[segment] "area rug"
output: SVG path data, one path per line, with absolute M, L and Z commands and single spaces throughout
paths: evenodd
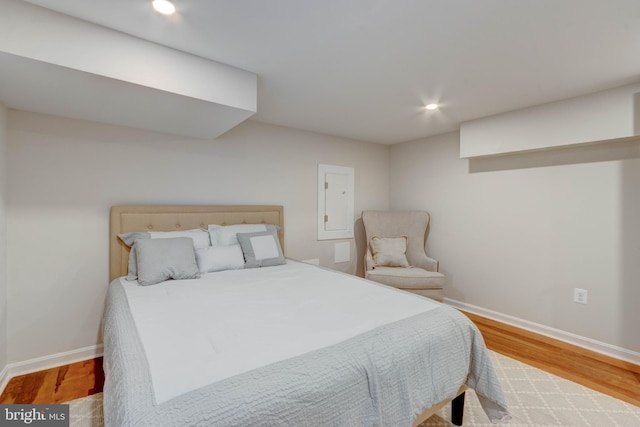
M 507 425 L 515 427 L 548 427 L 552 426 L 565 427 L 571 426 L 582 427 L 640 427 L 640 408 L 532 367 L 494 352 L 490 352 L 496 372 L 501 382 L 512 418 Z M 69 402 L 70 408 L 70 427 L 103 427 L 102 392 L 91 396 Z M 474 392 L 470 390 L 466 394 L 464 421 L 463 425 L 469 427 L 486 427 L 493 426 L 484 413 Z M 420 425 L 420 427 L 450 427 L 450 408 L 448 404 L 436 414 Z
M 494 352 L 490 352 L 494 367 L 501 384 L 512 418 L 507 424 L 514 427 L 572 426 L 581 427 L 640 427 L 640 407 L 625 402 L 592 390 L 572 382 Z M 467 391 L 466 396 L 463 426 L 484 427 L 495 426 L 488 419 L 481 408 L 475 392 Z M 450 426 L 450 404 L 420 425 L 420 427 L 439 427 Z

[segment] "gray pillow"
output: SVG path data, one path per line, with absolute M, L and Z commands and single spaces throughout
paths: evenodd
M 277 234 L 278 226 L 266 231 L 250 233 L 238 233 L 237 237 L 243 252 L 245 259 L 245 268 L 251 268 L 280 265 L 286 263 Z
M 135 281 L 137 278 L 137 265 L 136 252 L 134 249 L 135 241 L 139 239 L 156 239 L 163 238 L 188 237 L 193 239 L 194 248 L 204 248 L 210 246 L 209 234 L 207 230 L 201 229 L 190 229 L 192 230 L 161 232 L 131 232 L 119 234 L 117 235 L 125 244 L 131 248 L 128 261 L 128 274 L 125 279 L 128 281 Z
M 177 237 L 179 238 L 157 239 L 139 239 L 135 241 L 134 249 L 136 253 L 138 272 L 138 283 L 143 286 L 156 284 L 169 279 L 192 279 L 199 278 L 200 274 L 196 261 L 194 248 L 192 239 L 187 237 Z
M 150 233 L 148 232 L 128 232 L 130 233 L 126 233 L 118 234 L 118 236 L 128 247 L 132 247 L 135 242 L 135 240 L 140 239 L 149 239 L 150 237 Z
M 150 233 L 146 232 L 130 232 L 126 233 L 118 234 L 118 236 L 127 246 L 131 248 L 128 261 L 128 274 L 126 278 L 127 281 L 135 281 L 137 278 L 137 265 L 136 252 L 134 248 L 135 241 L 138 239 L 150 239 Z

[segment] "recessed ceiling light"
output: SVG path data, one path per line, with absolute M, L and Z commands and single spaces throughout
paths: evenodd
M 429 104 L 424 107 L 428 110 L 436 110 L 438 108 L 438 104 L 431 103 L 433 104 Z
M 152 4 L 153 4 L 154 9 L 158 12 L 166 15 L 170 15 L 174 13 L 176 9 L 175 8 L 174 4 L 170 1 L 166 0 L 153 0 Z

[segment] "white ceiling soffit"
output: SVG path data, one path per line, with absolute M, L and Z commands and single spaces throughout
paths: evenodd
M 159 45 L 20 1 L 3 0 L 0 10 L 0 102 L 12 108 L 138 128 L 198 138 L 213 139 L 255 114 L 257 105 L 257 76 L 252 73 Z
M 575 145 L 619 141 L 640 136 L 640 84 L 633 84 L 595 93 L 509 112 L 462 123 L 460 129 L 460 158 L 481 157 Z
M 258 109 L 253 120 L 361 140 L 392 144 L 456 130 L 462 122 L 640 82 L 640 0 L 428 0 L 173 0 L 178 12 L 168 17 L 153 12 L 150 0 L 27 0 L 33 3 L 156 43 L 259 74 Z M 422 106 L 435 101 L 442 107 L 426 113 Z
M 122 81 L 5 53 L 0 53 L 0 99 L 3 104 L 12 108 L 123 126 L 127 126 L 159 132 L 203 139 L 212 139 L 226 132 L 249 117 L 253 112 Z

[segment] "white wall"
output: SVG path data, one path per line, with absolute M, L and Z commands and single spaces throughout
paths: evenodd
M 445 297 L 575 334 L 635 352 L 640 352 L 640 312 L 637 308 L 640 294 L 640 140 L 473 160 L 459 159 L 459 133 L 451 133 L 422 140 L 392 146 L 390 154 L 390 202 L 393 209 L 425 209 L 431 212 L 432 220 L 428 244 L 431 255 L 439 260 L 447 281 Z M 574 286 L 589 291 L 589 305 L 572 303 Z
M 7 293 L 6 254 L 6 189 L 7 173 L 6 166 L 7 134 L 6 136 L 7 122 L 6 117 L 7 110 L 4 105 L 0 103 L 0 387 L 2 387 L 2 374 L 7 363 L 7 310 L 6 297 Z
M 110 206 L 118 204 L 283 204 L 285 209 L 286 255 L 298 259 L 320 258 L 322 265 L 355 273 L 357 257 L 352 243 L 352 262 L 333 265 L 333 241 L 316 241 L 317 163 L 355 167 L 355 216 L 363 209 L 387 209 L 389 201 L 388 147 L 300 131 L 248 121 L 214 141 L 181 138 L 139 130 L 11 110 L 8 119 L 9 179 L 7 220 L 8 234 L 8 361 L 13 363 L 93 345 L 100 342 L 99 327 L 108 279 L 108 216 Z

